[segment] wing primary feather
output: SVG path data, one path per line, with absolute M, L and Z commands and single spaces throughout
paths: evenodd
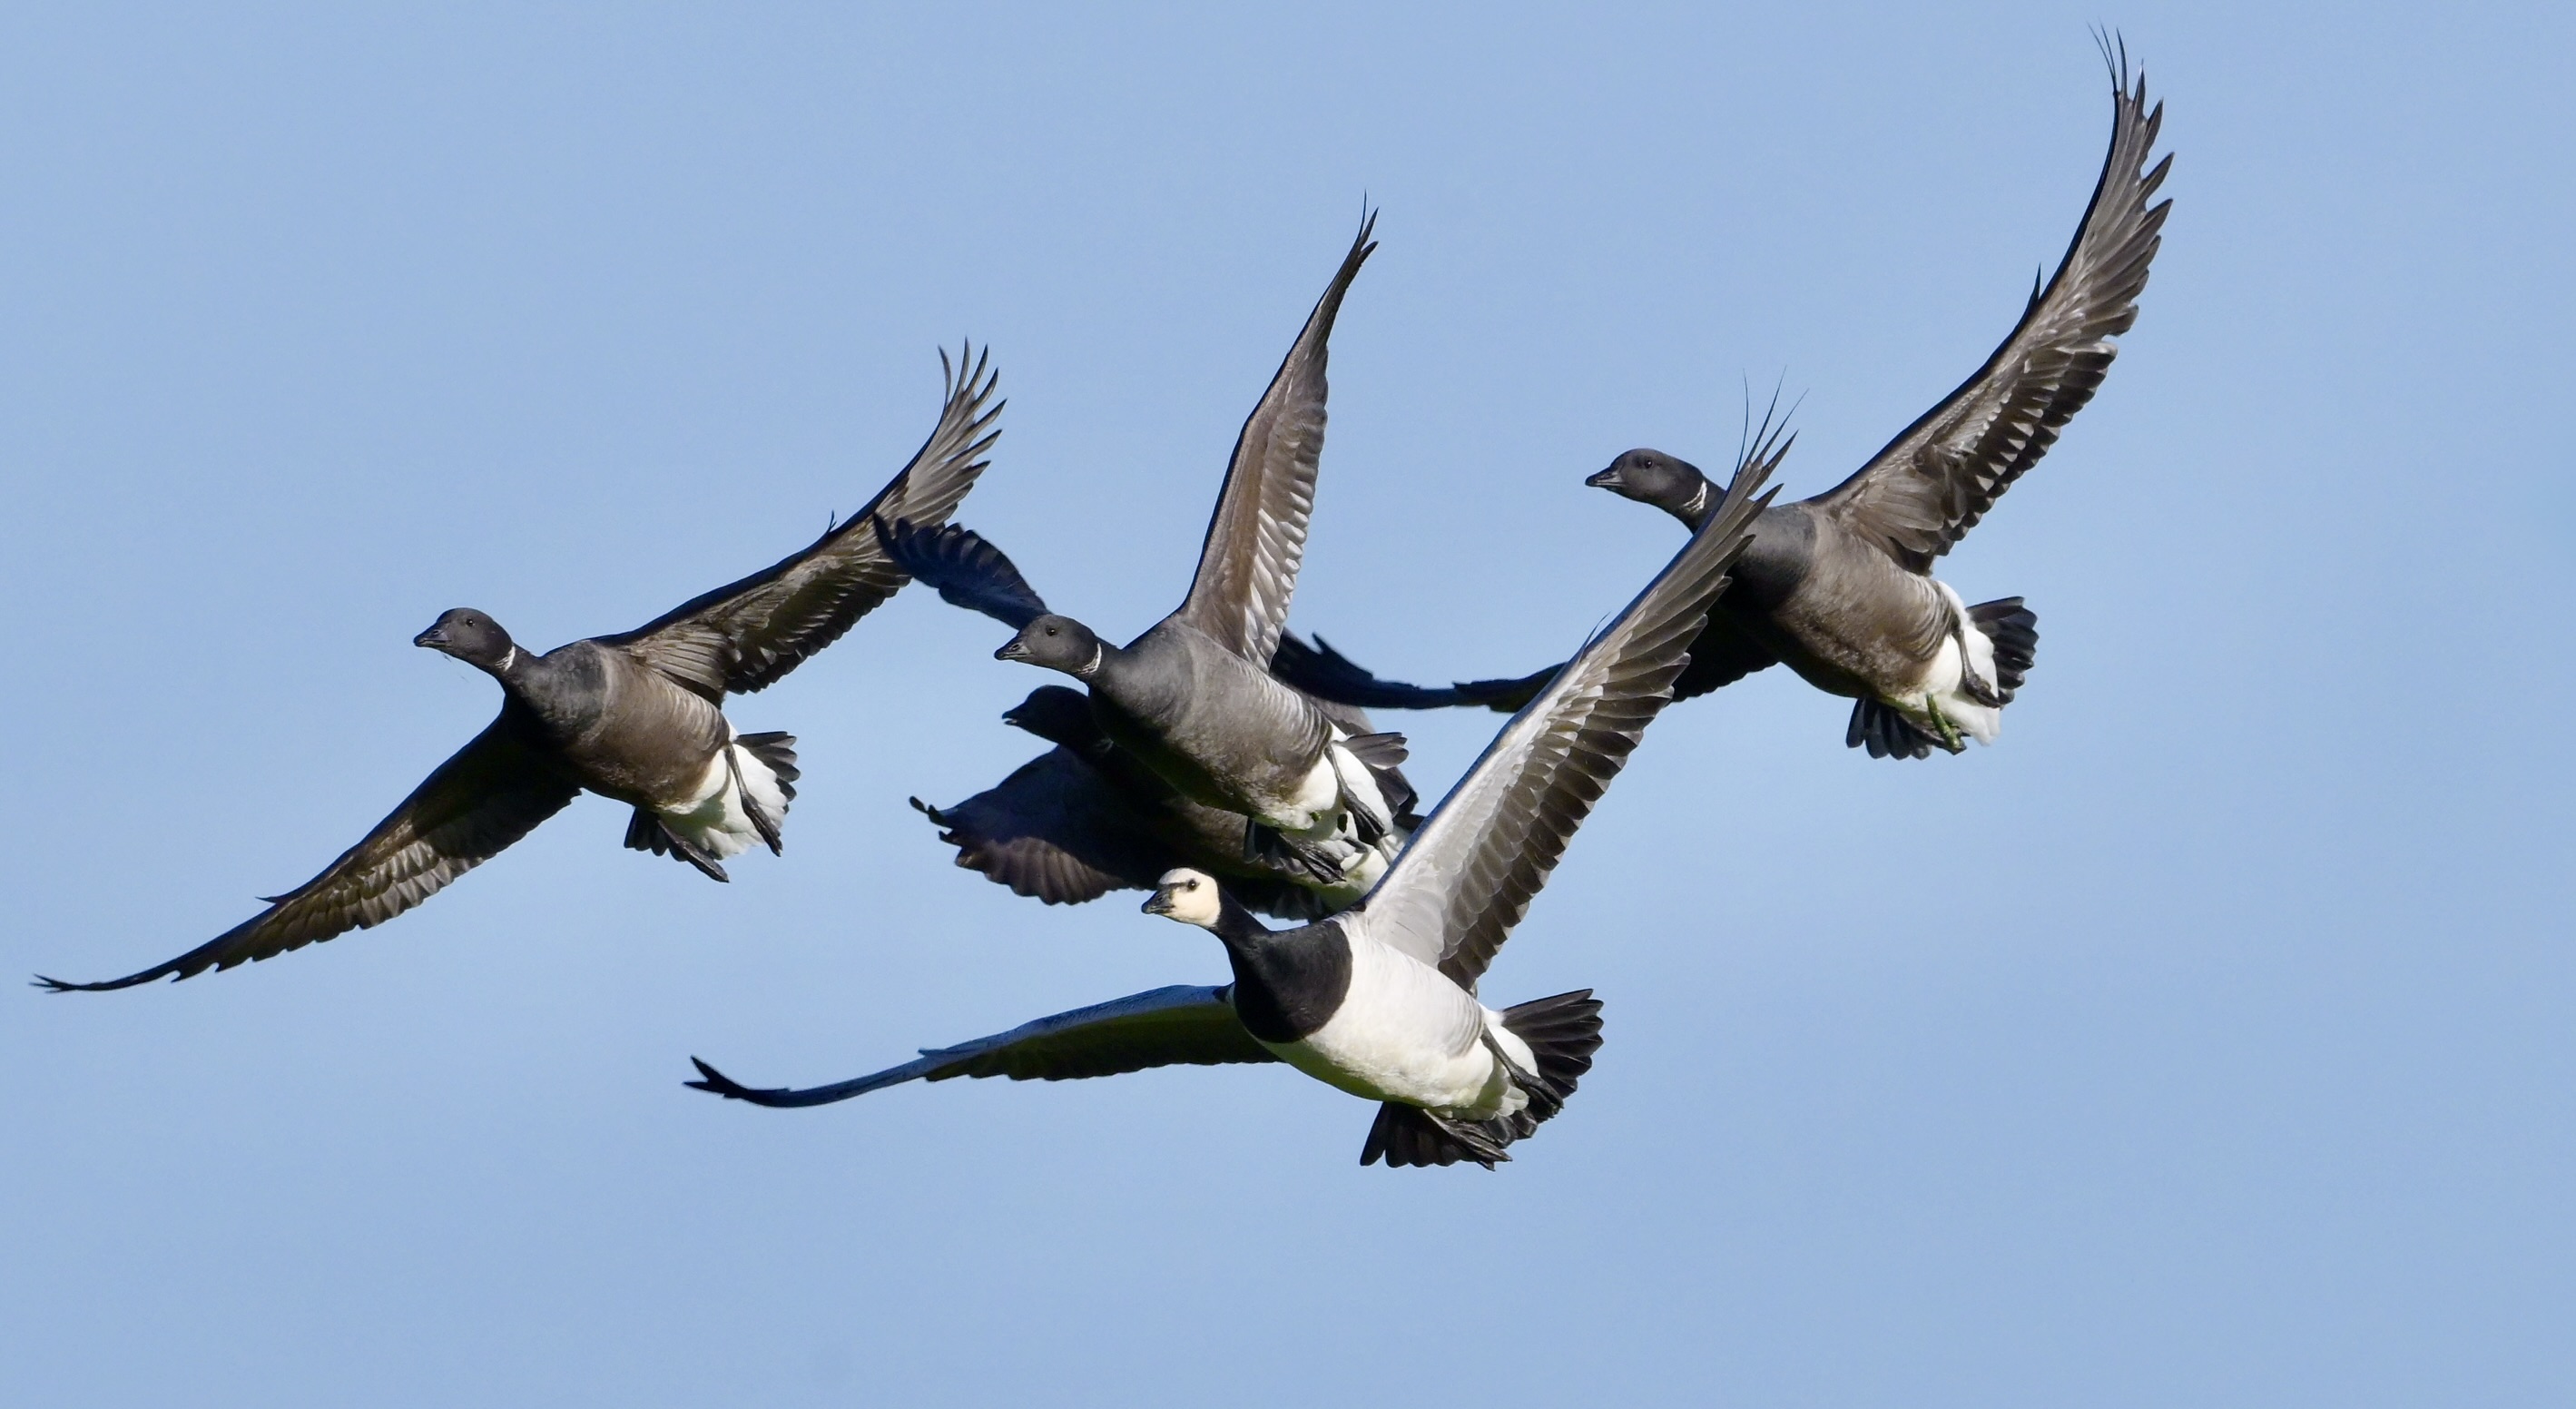
M 911 579 L 886 553 L 871 525 L 878 516 L 926 527 L 944 523 L 988 467 L 987 454 L 998 439 L 997 421 L 1006 403 L 993 398 L 998 382 L 987 347 L 979 352 L 969 343 L 953 363 L 941 348 L 944 409 L 932 432 L 909 462 L 867 504 L 802 550 L 762 571 L 699 596 L 637 630 L 596 639 L 620 648 L 709 699 L 762 690 L 832 643 Z
M 1429 963 L 1470 991 L 1548 876 L 1577 829 L 1665 704 L 1735 560 L 1751 539 L 1751 523 L 1777 492 L 1764 489 L 1794 438 L 1775 423 L 1742 456 L 1720 507 L 1667 566 L 1508 723 L 1458 786 L 1443 800 L 1360 908 L 1359 921 L 1373 937 Z
M 1062 1080 L 1107 1076 L 1164 1065 L 1209 1065 L 1276 1061 L 1243 1027 L 1221 987 L 1171 986 L 1039 1019 L 1010 1031 L 945 1048 L 924 1050 L 916 1060 L 842 1082 L 809 1088 L 752 1088 L 737 1082 L 701 1059 L 692 1058 L 702 1077 L 685 1085 L 724 1097 L 770 1107 L 800 1107 L 832 1103 L 913 1080 L 1003 1076 L 1016 1080 Z

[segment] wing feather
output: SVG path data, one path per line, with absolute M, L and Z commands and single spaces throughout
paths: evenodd
M 995 423 L 1005 403 L 991 400 L 999 375 L 989 368 L 989 348 L 977 356 L 970 345 L 953 367 L 941 353 L 946 397 L 940 421 L 920 450 L 869 504 L 806 548 L 761 572 L 701 595 L 637 630 L 597 639 L 627 651 L 709 699 L 764 689 L 846 633 L 856 621 L 890 597 L 910 579 L 889 556 L 872 525 L 877 517 L 927 528 L 945 522 L 989 464 L 984 457 L 999 437 Z
M 1375 245 L 1371 239 L 1375 213 L 1368 214 L 1345 259 L 1242 430 L 1205 539 L 1197 572 L 1188 596 L 1175 614 L 1256 665 L 1268 665 L 1288 614 L 1311 516 L 1326 419 L 1328 341 L 1345 293 Z
M 261 960 L 383 922 L 421 903 L 457 877 L 506 848 L 570 802 L 580 789 L 529 742 L 533 724 L 513 702 L 491 725 L 433 772 L 362 840 L 302 887 L 274 899 L 266 912 L 164 964 L 108 982 L 72 983 L 40 978 L 38 984 L 56 991 L 107 991 Z
M 1100 1077 L 1173 1064 L 1208 1065 L 1275 1061 L 1275 1057 L 1252 1038 L 1233 1010 L 1224 988 L 1171 986 L 1035 1020 L 1010 1031 L 942 1049 L 925 1049 L 920 1059 L 851 1080 L 812 1088 L 747 1088 L 694 1057 L 701 1078 L 688 1086 L 771 1108 L 828 1104 L 912 1080 L 940 1081 L 961 1077 L 1061 1080 Z
M 1359 921 L 1370 935 L 1433 965 L 1470 991 L 1548 876 L 1574 833 L 1671 696 L 1710 607 L 1727 585 L 1727 570 L 1750 540 L 1750 523 L 1771 497 L 1755 495 L 1788 449 L 1775 437 L 1748 448 L 1719 511 L 1633 602 L 1562 669 L 1545 690 L 1511 719 L 1473 768 L 1418 831 L 1384 879 L 1361 904 Z
M 1919 574 L 1974 527 L 2008 487 L 2048 451 L 2067 422 L 2091 399 L 2119 350 L 2115 337 L 2131 329 L 2171 202 L 2146 204 L 2167 176 L 2172 158 L 2145 166 L 2160 129 L 2161 102 L 2149 109 L 2143 74 L 2131 84 L 2124 50 L 2114 69 L 2115 124 L 2109 151 L 2092 199 L 2054 279 L 2033 295 L 2020 322 L 1977 373 L 1900 434 L 1853 476 L 1810 502 Z

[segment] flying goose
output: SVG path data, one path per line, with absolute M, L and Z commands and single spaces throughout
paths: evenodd
M 1004 721 L 1057 745 L 990 788 L 944 809 L 911 798 L 911 804 L 939 827 L 941 840 L 957 848 L 956 864 L 1047 904 L 1081 904 L 1117 889 L 1154 889 L 1161 874 L 1185 865 L 1217 873 L 1250 908 L 1282 918 L 1313 920 L 1358 900 L 1358 894 L 1309 888 L 1304 873 L 1276 862 L 1241 856 L 1246 817 L 1192 801 L 1107 739 L 1082 691 L 1045 684 L 1003 715 Z
M 1582 822 L 1661 708 L 1762 502 L 1751 497 L 1787 448 L 1776 444 L 1749 455 L 1720 509 L 1645 590 L 1510 721 L 1359 907 L 1296 929 L 1269 931 L 1212 876 L 1187 867 L 1165 874 L 1144 910 L 1210 930 L 1225 948 L 1234 979 L 1229 985 L 1168 987 L 1041 1019 L 1000 1035 L 923 1053 L 918 1060 L 837 1084 L 805 1089 L 748 1089 L 700 1059 L 694 1088 L 766 1106 L 817 1106 L 915 1079 L 1003 1076 L 1054 1080 L 1108 1075 L 1162 1065 L 1282 1061 L 1343 1091 L 1381 1103 L 1360 1160 L 1398 1165 L 1497 1164 L 1570 1096 L 1600 1043 L 1599 1002 L 1585 989 L 1495 1011 L 1479 1001 L 1476 984 Z
M 1000 552 L 972 532 L 880 514 L 880 537 L 890 558 L 952 602 L 991 614 L 1018 632 L 995 656 L 1060 671 L 1085 684 L 1102 733 L 1192 801 L 1251 818 L 1243 839 L 1246 857 L 1283 859 L 1305 873 L 1315 886 L 1366 891 L 1402 842 L 1410 790 L 1394 767 L 1403 760 L 1402 736 L 1355 729 L 1270 673 L 1299 568 L 1313 500 L 1326 415 L 1328 338 L 1346 291 L 1374 246 L 1371 213 L 1239 437 L 1189 592 L 1180 608 L 1121 648 L 1069 617 L 1053 613 Z
M 2055 277 L 2033 295 L 2018 325 L 1974 376 L 1907 428 L 1848 480 L 1821 495 L 1768 509 L 1676 688 L 1676 699 L 1692 699 L 1780 662 L 1827 693 L 1855 699 L 1845 742 L 1876 757 L 1919 758 L 1997 737 L 2001 715 L 2034 664 L 2037 619 L 2018 596 L 1970 605 L 1929 570 L 2055 442 L 2060 429 L 2089 401 L 2119 349 L 2113 337 L 2131 328 L 2171 201 L 2146 204 L 2165 179 L 2171 157 L 2145 168 L 2160 125 L 2161 104 L 2148 108 L 2143 75 L 2131 87 L 2124 50 L 2114 69 L 2115 123 L 2106 162 L 2083 220 Z M 1716 491 L 1704 473 L 1678 457 L 1644 448 L 1627 451 L 1585 483 L 1664 510 L 1695 530 L 1715 512 Z M 1499 709 L 1517 706 L 1513 682 L 1485 682 L 1484 701 Z M 1442 703 L 1476 703 L 1472 686 L 1426 693 Z M 1379 681 L 1389 695 L 1414 687 Z
M 2036 617 L 2016 596 L 1970 606 L 1929 571 L 2054 442 L 2063 426 L 2089 401 L 2119 349 L 2115 337 L 2131 328 L 2171 201 L 2147 204 L 2167 176 L 2171 157 L 2146 167 L 2161 121 L 2161 104 L 2149 109 L 2143 75 L 2131 86 L 2124 51 L 2113 68 L 2115 127 L 2095 193 L 2055 277 L 2035 291 L 2019 323 L 1974 376 L 1907 428 L 1848 480 L 1819 496 L 1766 511 L 1737 573 L 1739 584 L 1711 619 L 1680 693 L 1704 693 L 1780 661 L 1826 692 L 1855 699 L 1845 742 L 1878 757 L 1921 758 L 1936 748 L 1960 753 L 1967 737 L 1989 744 L 2035 657 Z M 1586 482 L 1664 510 L 1694 528 L 1706 520 L 1712 495 L 1706 476 L 1676 457 L 1640 448 L 1619 457 Z
M 937 427 L 909 464 L 859 513 L 769 569 L 703 595 L 634 631 L 580 640 L 543 654 L 519 646 L 489 614 L 465 607 L 448 611 L 414 640 L 491 674 L 505 692 L 501 713 L 483 732 L 437 769 L 361 842 L 254 918 L 175 959 L 120 979 L 89 984 L 37 979 L 51 990 L 110 990 L 260 960 L 391 919 L 515 842 L 587 789 L 634 807 L 624 844 L 676 857 L 718 881 L 728 879 L 720 860 L 762 843 L 775 852 L 799 771 L 787 733 L 737 734 L 719 707 L 727 694 L 760 691 L 835 640 L 908 581 L 866 526 L 879 511 L 937 522 L 954 510 L 984 469 L 1001 403 L 988 404 L 998 376 L 971 354 L 953 370 L 942 353 L 947 400 Z

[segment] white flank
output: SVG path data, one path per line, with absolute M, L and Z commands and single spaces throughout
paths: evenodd
M 1294 1067 L 1340 1089 L 1368 1099 L 1405 1101 L 1457 1119 L 1481 1121 L 1518 1112 L 1528 1100 L 1481 1041 L 1488 1027 L 1500 1031 L 1499 1017 L 1433 968 L 1371 939 L 1356 926 L 1346 928 L 1352 955 L 1352 979 L 1340 1005 L 1323 1027 L 1298 1042 L 1264 1045 Z M 1528 1057 L 1527 1045 L 1509 1037 L 1505 1050 L 1521 1061 Z
M 721 860 L 765 843 L 745 807 L 743 793 L 749 793 L 772 820 L 783 821 L 790 806 L 774 772 L 751 751 L 729 742 L 726 750 L 711 758 L 692 799 L 681 807 L 662 809 L 658 813 L 664 824 L 707 853 Z M 728 751 L 743 785 L 737 789 L 725 758 Z
M 1920 682 L 1921 693 L 1930 698 L 1953 729 L 1983 744 L 1991 744 L 2000 734 L 2000 707 L 1981 703 L 1967 693 L 1959 640 L 1963 635 L 1969 647 L 1965 663 L 1989 689 L 1998 689 L 1992 640 L 1972 620 L 1955 590 L 1935 579 L 1933 584 L 1944 596 L 1964 628 L 1959 634 L 1945 639 Z M 1907 701 L 1903 710 L 1937 737 L 1942 730 L 1927 714 Z

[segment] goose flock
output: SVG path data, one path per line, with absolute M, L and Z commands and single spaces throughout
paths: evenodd
M 768 689 L 914 579 L 1010 630 L 993 654 L 1070 678 L 1039 686 L 1001 717 L 1049 747 L 989 789 L 945 807 L 913 800 L 961 866 L 1048 906 L 1143 890 L 1143 911 L 1208 930 L 1226 953 L 1229 983 L 1165 987 L 1058 1014 L 846 1081 L 802 1088 L 750 1088 L 699 1059 L 693 1088 L 767 1108 L 825 1105 L 912 1080 L 1093 1078 L 1163 1065 L 1280 1062 L 1378 1106 L 1361 1163 L 1495 1166 L 1565 1105 L 1602 1044 L 1601 1004 L 1588 989 L 1489 1008 L 1480 980 L 1584 820 L 1664 708 L 1778 664 L 1853 704 L 1845 742 L 1875 758 L 1920 759 L 1994 741 L 2036 658 L 2036 617 L 2018 596 L 1972 605 L 1930 573 L 2094 395 L 2132 324 L 2171 202 L 2153 202 L 2172 158 L 2151 162 L 2162 111 L 2107 43 L 2115 121 L 2100 178 L 2065 256 L 1982 367 L 1834 489 L 1784 504 L 1770 486 L 1795 437 L 1766 415 L 1721 485 L 1675 454 L 1631 448 L 1584 481 L 1679 519 L 1689 539 L 1571 659 L 1523 674 L 1429 688 L 1386 678 L 1286 629 L 1316 491 L 1326 418 L 1328 345 L 1342 304 L 1375 246 L 1369 214 L 1237 439 L 1188 591 L 1175 610 L 1121 646 L 1047 604 L 997 546 L 952 518 L 989 466 L 1003 408 L 988 350 L 943 359 L 944 404 L 924 446 L 864 507 L 801 551 L 631 630 L 534 652 L 479 608 L 449 609 L 414 640 L 489 674 L 503 692 L 499 715 L 348 851 L 248 921 L 167 961 L 103 982 L 36 981 L 53 992 L 116 990 L 255 962 L 393 919 L 508 847 L 587 789 L 631 807 L 624 842 L 727 882 L 726 861 L 761 845 L 778 854 L 800 772 L 789 734 L 736 732 L 722 710 L 727 695 Z M 1484 708 L 1510 715 L 1474 766 L 1429 812 L 1402 770 L 1406 743 L 1365 710 Z

